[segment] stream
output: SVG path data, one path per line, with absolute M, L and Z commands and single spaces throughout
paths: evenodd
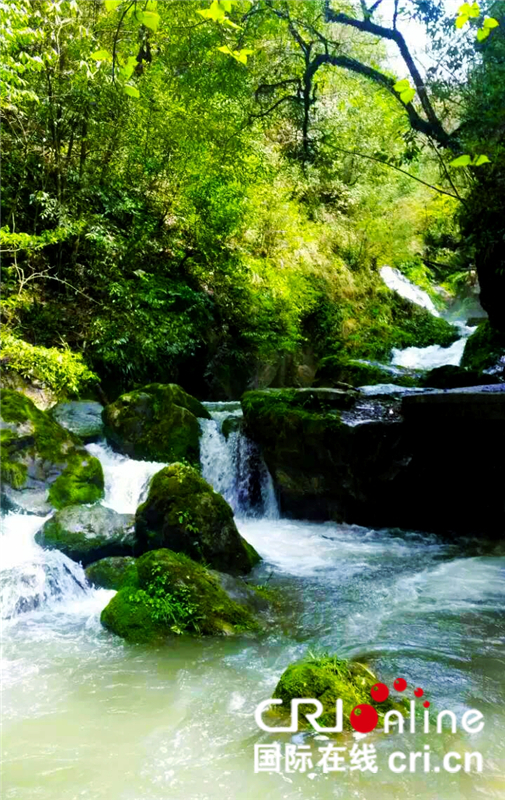
M 10 513 L 4 517 L 0 582 L 3 610 L 3 788 L 4 800 L 218 800 L 298 798 L 444 798 L 503 797 L 505 766 L 505 667 L 505 557 L 483 541 L 448 544 L 431 535 L 279 519 L 269 473 L 261 466 L 255 480 L 248 471 L 259 456 L 237 430 L 226 440 L 219 429 L 224 418 L 241 414 L 238 404 L 208 404 L 213 419 L 202 422 L 202 465 L 204 476 L 232 502 L 240 531 L 264 558 L 249 580 L 278 590 L 282 608 L 274 625 L 263 636 L 209 639 L 174 638 L 167 646 L 154 649 L 127 644 L 102 628 L 98 616 L 114 592 L 87 587 L 83 570 L 60 553 L 43 551 L 32 539 L 44 518 Z M 283 669 L 309 651 L 333 653 L 366 661 L 389 686 L 399 674 L 412 686 L 422 686 L 434 706 L 461 713 L 469 707 L 483 712 L 486 726 L 480 734 L 407 735 L 369 734 L 377 749 L 378 772 L 253 773 L 255 742 L 290 742 L 290 734 L 266 734 L 257 728 L 254 718 L 255 705 L 270 696 Z M 134 461 L 113 452 L 104 442 L 88 446 L 102 461 L 106 478 L 105 504 L 120 511 L 133 511 L 160 464 Z M 394 749 L 421 748 L 429 740 L 433 750 L 480 751 L 485 765 L 482 774 L 393 773 L 387 769 L 387 755 Z M 318 744 L 313 738 L 297 734 L 292 741 Z

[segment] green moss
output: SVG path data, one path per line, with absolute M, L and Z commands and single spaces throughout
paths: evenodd
M 103 416 L 107 438 L 122 451 L 134 458 L 167 462 L 186 460 L 197 465 L 199 461 L 199 438 L 201 433 L 197 418 L 209 418 L 209 413 L 201 403 L 175 384 L 151 384 L 141 389 L 125 394 L 104 409 Z
M 231 508 L 221 495 L 216 492 L 191 465 L 176 463 L 164 468 L 153 477 L 146 500 L 136 511 L 136 532 L 139 545 L 143 550 L 164 547 L 184 553 L 219 570 L 233 574 L 248 572 L 260 559 L 254 548 L 243 540 L 235 525 Z
M 138 587 L 138 575 L 136 565 L 136 558 L 125 556 L 123 557 L 109 557 L 101 559 L 88 566 L 85 571 L 86 577 L 90 584 L 102 588 L 117 591 L 125 586 L 134 587 Z
M 48 498 L 52 505 L 57 509 L 76 504 L 90 504 L 96 502 L 104 496 L 104 480 L 103 471 L 100 461 L 91 455 L 78 453 L 70 458 L 67 468 L 63 472 L 50 487 Z
M 350 662 L 334 656 L 325 656 L 321 658 L 311 658 L 289 666 L 282 675 L 272 697 L 282 699 L 284 708 L 271 713 L 279 715 L 289 714 L 289 707 L 292 699 L 307 697 L 320 700 L 323 706 L 323 715 L 317 720 L 320 726 L 332 728 L 335 724 L 335 706 L 337 698 L 343 701 L 343 719 L 344 729 L 351 730 L 349 715 L 356 706 L 362 704 L 370 704 L 377 710 L 380 722 L 387 711 L 394 709 L 399 710 L 405 717 L 408 710 L 408 703 L 404 701 L 395 702 L 390 696 L 386 702 L 374 703 L 369 690 L 378 682 L 376 676 L 365 666 L 356 662 Z M 313 706 L 301 706 L 300 707 L 300 727 L 311 727 L 304 714 L 313 712 Z
M 319 365 L 316 377 L 317 385 L 330 386 L 336 383 L 346 383 L 355 387 L 388 383 L 409 387 L 418 385 L 417 379 L 406 371 L 405 374 L 396 374 L 376 364 L 369 364 L 349 359 L 341 355 L 324 357 Z
M 478 326 L 477 330 L 470 336 L 466 344 L 461 362 L 461 366 L 478 371 L 489 369 L 495 366 L 499 359 L 505 356 L 505 333 L 497 330 L 492 327 L 487 319 Z
M 163 549 L 147 553 L 137 560 L 138 588 L 130 587 L 122 588 L 103 611 L 101 617 L 102 625 L 131 642 L 156 642 L 175 634 L 206 635 L 228 634 L 259 629 L 258 623 L 247 609 L 231 600 L 219 584 L 217 578 L 206 569 L 183 554 Z
M 2 393 L 1 413 L 4 425 L 1 436 L 1 451 L 3 480 L 15 489 L 22 489 L 27 479 L 27 462 L 37 461 L 45 470 L 52 464 L 61 474 L 50 484 L 48 500 L 55 508 L 82 503 L 91 503 L 101 498 L 104 492 L 104 481 L 102 468 L 99 460 L 89 454 L 82 445 L 79 439 L 64 429 L 47 414 L 36 407 L 32 401 L 21 393 L 6 389 Z

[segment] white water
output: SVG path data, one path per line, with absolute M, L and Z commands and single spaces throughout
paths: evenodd
M 164 648 L 131 647 L 101 628 L 98 615 L 114 593 L 77 588 L 66 580 L 65 569 L 56 577 L 60 595 L 47 593 L 36 610 L 19 614 L 3 623 L 3 796 L 8 800 L 264 800 L 367 800 L 372 797 L 381 800 L 457 800 L 503 796 L 505 767 L 503 665 L 505 658 L 505 559 L 498 549 L 470 543 L 450 546 L 433 536 L 339 525 L 249 517 L 236 520 L 242 534 L 265 559 L 250 578 L 278 590 L 282 616 L 266 635 L 254 638 L 176 639 Z M 391 750 L 422 749 L 427 742 L 436 750 L 437 738 L 370 735 L 378 753 L 379 773 L 289 774 L 253 774 L 253 743 L 290 740 L 288 735 L 265 735 L 256 728 L 253 715 L 256 704 L 270 696 L 283 669 L 311 649 L 366 659 L 388 684 L 400 674 L 412 685 L 422 685 L 434 706 L 459 711 L 476 706 L 485 716 L 485 732 L 471 739 L 460 734 L 442 737 L 444 751 L 480 750 L 485 758 L 484 774 L 393 774 L 384 766 Z M 58 554 L 46 552 L 33 543 L 33 533 L 42 518 L 9 514 L 2 542 L 2 574 L 51 563 L 55 556 L 82 580 L 81 568 Z M 120 511 L 131 511 L 139 500 L 150 475 L 160 466 L 121 458 L 102 445 L 91 446 L 104 464 L 108 504 Z M 230 440 L 225 455 L 220 437 L 211 424 L 204 424 L 202 461 L 208 477 L 222 455 L 227 469 L 216 469 L 216 481 L 231 492 L 246 476 L 236 476 Z M 228 407 L 212 412 L 217 426 L 217 414 L 228 414 Z
M 418 286 L 409 280 L 397 269 L 385 266 L 380 269 L 380 273 L 383 280 L 389 288 L 410 301 L 429 310 L 435 317 L 440 315 L 429 295 Z
M 422 348 L 418 347 L 410 347 L 402 350 L 394 348 L 391 364 L 394 366 L 419 370 L 430 370 L 447 365 L 460 366 L 467 339 L 476 329 L 465 325 L 462 321 L 456 321 L 452 323 L 456 325 L 461 329 L 461 338 L 448 347 L 435 345 Z M 428 294 L 405 277 L 399 270 L 386 266 L 381 268 L 380 273 L 382 278 L 388 287 L 410 301 L 425 308 L 435 316 L 440 317 L 439 313 Z

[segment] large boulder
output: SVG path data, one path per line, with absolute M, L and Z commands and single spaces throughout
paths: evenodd
M 200 429 L 198 418 L 210 418 L 208 411 L 200 402 L 175 384 L 151 384 L 141 389 L 124 394 L 105 408 L 103 414 L 106 438 L 118 450 L 134 459 L 164 462 L 168 463 L 181 460 L 198 463 Z
M 277 706 L 272 713 L 277 716 L 289 716 L 291 700 L 301 698 L 317 699 L 322 703 L 323 713 L 316 722 L 322 727 L 335 727 L 336 700 L 342 699 L 343 707 L 343 729 L 352 730 L 350 715 L 357 706 L 364 704 L 372 706 L 377 712 L 379 720 L 378 726 L 382 727 L 385 713 L 394 709 L 400 711 L 404 716 L 408 716 L 409 703 L 398 695 L 397 699 L 391 695 L 384 702 L 375 702 L 373 698 L 373 689 L 378 683 L 376 676 L 365 666 L 359 663 L 346 661 L 335 656 L 326 656 L 319 658 L 312 658 L 290 665 L 283 673 L 273 694 L 273 698 L 283 700 L 283 707 Z M 304 728 L 312 727 L 305 716 L 305 712 L 314 713 L 314 706 L 308 705 L 300 705 L 299 727 Z
M 203 566 L 196 563 L 183 554 L 161 549 L 144 554 L 137 561 L 137 586 L 125 586 L 114 596 L 101 615 L 101 622 L 107 629 L 131 642 L 157 643 L 175 634 L 210 635 L 229 634 L 258 629 L 258 624 L 248 608 L 232 600 L 220 584 L 218 578 Z
M 240 535 L 235 524 L 232 510 L 226 501 L 203 479 L 195 468 L 176 462 L 156 473 L 151 482 L 147 499 L 136 511 L 136 527 L 137 545 L 140 552 L 152 549 L 165 548 L 184 553 L 198 561 L 202 561 L 215 569 L 233 574 L 246 573 L 260 560 L 255 550 Z
M 81 563 L 85 566 L 106 557 L 133 555 L 135 543 L 134 524 L 134 516 L 127 514 L 120 514 L 109 508 L 99 505 L 89 507 L 77 506 L 67 507 L 57 512 L 42 527 L 35 537 L 38 544 L 46 548 L 59 550 L 73 560 Z
M 85 443 L 97 441 L 103 436 L 102 407 L 100 403 L 93 401 L 70 401 L 59 403 L 51 409 L 50 416 L 62 426 L 76 435 Z
M 30 399 L 19 392 L 4 389 L 2 393 L 1 418 L 2 500 L 5 505 L 32 513 L 44 515 L 53 510 L 76 504 L 97 502 L 104 494 L 104 481 L 102 468 L 99 460 L 86 451 L 79 439 L 61 426 L 45 412 L 38 409 Z
M 125 585 L 137 585 L 138 579 L 135 557 L 129 556 L 110 556 L 99 560 L 89 565 L 85 571 L 86 577 L 89 583 L 94 587 L 117 591 Z

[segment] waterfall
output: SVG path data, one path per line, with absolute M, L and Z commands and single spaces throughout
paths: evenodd
M 200 420 L 202 435 L 200 443 L 200 457 L 203 477 L 227 500 L 236 515 L 240 517 L 265 517 L 271 519 L 278 518 L 278 511 L 272 479 L 263 460 L 258 446 L 244 435 L 241 429 L 242 412 L 239 403 L 206 403 L 212 418 L 208 420 Z M 223 425 L 226 421 L 230 424 L 227 437 L 223 432 Z
M 392 366 L 429 371 L 438 367 L 450 365 L 459 366 L 461 362 L 467 339 L 476 329 L 465 325 L 462 321 L 456 321 L 452 323 L 461 329 L 461 338 L 448 347 L 436 345 L 425 347 L 409 347 L 402 350 L 393 348 Z M 441 317 L 433 302 L 427 293 L 409 280 L 398 270 L 385 265 L 380 270 L 381 277 L 388 287 L 410 301 L 425 308 L 436 317 Z
M 380 270 L 381 277 L 387 286 L 401 296 L 420 306 L 424 307 L 435 316 L 440 316 L 440 315 L 430 297 L 426 292 L 406 278 L 399 270 L 388 266 L 384 266 Z
M 45 520 L 39 516 L 28 514 L 9 513 L 2 518 L 2 568 L 0 572 L 0 605 L 2 618 L 9 619 L 21 613 L 34 610 L 46 602 L 80 598 L 88 589 L 82 567 L 57 550 L 45 550 L 34 541 L 35 534 Z

